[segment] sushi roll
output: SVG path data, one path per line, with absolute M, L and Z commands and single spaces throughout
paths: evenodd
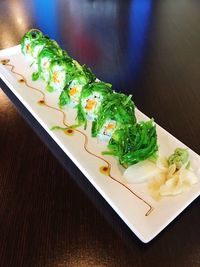
M 65 58 L 60 58 L 52 60 L 49 67 L 49 78 L 47 86 L 47 90 L 50 92 L 56 91 L 61 93 L 61 92 L 65 87 L 68 81 L 73 74 L 76 73 L 77 69 L 77 64 L 75 64 L 74 60 L 69 57 L 63 57 Z
M 102 82 L 94 82 L 84 86 L 80 96 L 80 100 L 78 105 L 77 106 L 77 114 L 78 124 L 84 124 L 85 129 L 87 126 L 87 120 L 93 121 L 93 120 L 97 118 L 98 113 L 102 103 L 105 97 L 113 92 L 111 89 L 112 85 L 108 83 Z
M 21 40 L 21 49 L 23 54 L 31 60 L 32 60 L 31 66 L 35 66 L 34 67 L 36 71 L 32 76 L 33 80 L 36 80 L 39 76 L 37 72 L 39 71 L 38 68 L 38 64 L 39 56 L 44 47 L 54 47 L 54 50 L 58 50 L 57 51 L 61 50 L 59 46 L 56 41 L 52 40 L 47 36 L 42 34 L 39 30 L 31 30 L 25 34 Z
M 126 124 L 115 131 L 112 136 L 108 144 L 108 151 L 102 153 L 116 156 L 119 158 L 119 162 L 125 167 L 135 164 L 146 159 L 156 160 L 157 156 L 158 149 L 156 129 L 156 126 L 153 120 L 148 121 L 136 123 L 137 124 Z
M 33 59 L 31 48 L 31 44 L 35 41 L 39 39 L 44 37 L 43 33 L 40 31 L 36 29 L 31 29 L 30 31 L 26 32 L 20 41 L 21 49 L 22 54 L 28 58 Z
M 34 80 L 38 80 L 36 79 L 40 78 L 47 82 L 49 81 L 49 77 L 50 73 L 49 69 L 50 65 L 53 60 L 61 58 L 66 57 L 68 56 L 66 52 L 59 47 L 55 45 L 53 44 L 55 43 L 51 43 L 47 45 L 41 50 L 41 51 L 38 56 L 37 65 L 38 63 L 38 71 L 32 74 L 32 79 Z
M 79 100 L 83 86 L 92 82 L 96 79 L 95 75 L 93 74 L 89 68 L 85 65 L 83 65 L 81 69 L 80 69 L 72 75 L 67 85 L 62 92 L 59 99 L 59 104 L 61 108 L 67 105 L 71 107 L 76 107 L 79 102 Z
M 37 29 L 33 29 L 24 34 L 20 42 L 22 54 L 27 58 L 31 59 L 36 71 L 32 75 L 33 80 L 40 78 L 46 82 L 46 89 L 51 92 L 56 91 L 60 93 L 59 100 L 59 105 L 62 109 L 66 105 L 77 109 L 77 123 L 74 127 L 79 126 L 83 124 L 86 130 L 88 120 L 92 121 L 91 135 L 107 142 L 107 147 L 108 151 L 104 151 L 103 154 L 113 155 L 119 158 L 119 163 L 126 168 L 130 166 L 146 159 L 155 160 L 157 156 L 158 149 L 156 127 L 153 120 L 145 122 L 136 122 L 134 102 L 131 100 L 131 96 L 127 96 L 122 93 L 117 93 L 112 90 L 112 85 L 98 80 L 88 67 L 82 66 L 75 60 L 68 56 L 67 52 L 60 48 L 56 41 L 52 40 Z
M 117 129 L 122 127 L 127 124 L 135 124 L 136 120 L 135 113 L 135 107 L 133 101 L 131 100 L 131 96 L 126 96 L 125 94 L 119 93 L 114 92 L 114 93 L 106 96 L 101 105 L 100 109 L 99 109 L 97 118 L 93 121 L 92 126 L 92 137 L 99 137 L 99 139 L 107 141 L 111 138 L 113 134 Z
M 37 61 L 39 55 L 42 50 L 45 46 L 47 46 L 51 45 L 57 47 L 59 50 L 59 46 L 56 41 L 55 41 L 51 39 L 47 36 L 42 36 L 44 37 L 38 38 L 39 39 L 33 41 L 31 44 L 30 48 L 31 50 L 31 54 L 34 60 Z

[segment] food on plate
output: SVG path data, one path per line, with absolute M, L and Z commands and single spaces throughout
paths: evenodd
M 96 77 L 86 65 L 83 65 L 81 68 L 71 75 L 69 80 L 63 91 L 61 93 L 59 99 L 59 104 L 61 108 L 67 105 L 71 107 L 76 107 L 79 103 L 79 101 L 81 93 L 83 87 L 88 84 L 95 81 Z
M 92 135 L 93 137 L 97 137 L 102 140 L 106 140 L 109 141 L 112 136 L 117 129 L 124 129 L 124 127 L 128 124 L 130 124 L 135 125 L 136 121 L 135 112 L 135 106 L 132 100 L 131 101 L 131 96 L 128 96 L 124 95 L 126 94 L 113 92 L 112 94 L 107 94 L 104 98 L 99 109 L 97 116 L 93 122 L 92 125 Z
M 120 164 L 126 167 L 148 158 L 152 159 L 156 156 L 157 148 L 157 139 L 155 125 L 152 121 L 144 123 L 144 122 L 137 123 L 135 115 L 135 106 L 130 96 L 116 92 L 111 89 L 112 85 L 101 81 L 97 81 L 95 76 L 87 66 L 82 66 L 59 47 L 57 43 L 37 30 L 31 30 L 23 36 L 21 43 L 22 54 L 30 54 L 36 63 L 37 67 L 37 71 L 32 74 L 32 79 L 36 81 L 39 77 L 48 83 L 46 87 L 49 92 L 54 91 L 60 92 L 59 105 L 61 108 L 66 105 L 77 108 L 77 126 L 83 124 L 86 129 L 88 120 L 92 120 L 92 128 L 91 133 L 92 137 L 97 137 L 108 142 L 108 151 L 103 153 L 118 156 Z
M 30 45 L 30 51 L 32 58 L 33 56 L 34 62 L 36 62 L 37 64 L 38 57 L 40 53 L 45 46 L 53 45 L 59 49 L 59 46 L 56 41 L 55 41 L 51 39 L 50 40 L 48 36 L 43 36 L 39 38 L 36 38 L 38 39 L 32 41 Z
M 155 163 L 155 162 L 148 160 L 143 160 L 145 161 L 141 161 L 133 165 L 132 165 L 126 169 L 123 175 L 127 182 L 132 183 L 142 183 L 147 181 L 151 179 L 152 178 L 156 177 L 163 172 L 163 169 L 159 168 Z
M 20 42 L 21 44 L 21 50 L 24 55 L 32 61 L 32 66 L 34 63 L 34 66 L 37 70 L 38 66 L 38 57 L 43 48 L 47 46 L 53 46 L 57 48 L 58 49 L 60 49 L 59 46 L 56 41 L 51 39 L 47 36 L 42 34 L 39 30 L 32 30 L 28 32 L 27 32 L 22 38 Z
M 93 122 L 95 118 L 96 119 L 100 110 L 101 105 L 105 97 L 112 93 L 111 86 L 113 85 L 103 82 L 94 82 L 85 85 L 80 95 L 79 103 L 77 106 L 77 117 L 79 125 L 83 123 L 86 129 L 88 119 L 89 120 Z
M 174 165 L 171 165 L 167 174 L 165 178 L 164 183 L 162 183 L 159 189 L 159 193 L 161 196 L 176 195 L 186 191 L 187 190 L 194 184 L 198 182 L 198 179 L 194 172 L 186 168 L 187 167 L 183 165 L 180 169 L 175 169 Z M 151 184 L 152 186 L 153 182 L 153 180 Z
M 130 95 L 128 96 L 122 93 L 118 93 L 112 90 L 112 85 L 98 80 L 89 68 L 85 65 L 81 65 L 60 48 L 56 41 L 52 40 L 37 29 L 32 29 L 23 36 L 20 42 L 22 54 L 31 59 L 36 71 L 32 75 L 32 80 L 43 79 L 46 83 L 46 88 L 49 92 L 56 91 L 60 92 L 59 101 L 60 108 L 67 106 L 77 109 L 77 124 L 72 126 L 77 127 L 83 124 L 86 130 L 88 120 L 92 121 L 91 135 L 107 142 L 107 150 L 101 153 L 105 155 L 112 155 L 118 158 L 120 164 L 126 168 L 123 177 L 130 183 L 148 182 L 148 188 L 151 195 L 157 199 L 162 196 L 175 195 L 185 191 L 193 184 L 197 182 L 197 177 L 190 168 L 189 157 L 187 149 L 177 148 L 171 156 L 163 160 L 158 155 L 158 145 L 157 140 L 156 125 L 153 120 L 137 122 L 135 115 L 135 106 Z M 51 129 L 64 129 L 58 126 Z
M 40 78 L 44 79 L 47 83 L 47 91 L 57 91 L 61 92 L 65 87 L 70 76 L 75 73 L 77 69 L 81 68 L 78 62 L 69 57 L 67 53 L 58 46 L 57 42 L 44 35 L 38 30 L 31 30 L 22 37 L 21 42 L 21 50 L 23 54 L 31 59 L 36 71 L 32 75 L 32 79 L 36 80 Z
M 47 90 L 50 92 L 55 91 L 62 92 L 71 76 L 72 75 L 77 71 L 77 66 L 74 62 L 70 57 L 63 57 L 65 58 L 60 57 L 62 58 L 57 58 L 52 61 L 49 67 L 49 79 L 47 83 Z
M 166 160 L 168 165 L 168 167 L 164 173 L 160 176 L 154 178 L 150 181 L 148 186 L 150 193 L 154 198 L 158 199 L 163 196 L 176 195 L 184 192 L 189 189 L 192 185 L 198 182 L 198 178 L 190 167 L 189 154 L 187 149 L 181 148 L 177 148 L 171 156 Z
M 154 199 L 159 200 L 162 196 L 176 195 L 184 192 L 190 188 L 194 184 L 198 182 L 198 179 L 192 169 L 189 169 L 190 164 L 189 159 L 189 155 L 187 149 L 181 148 L 177 148 L 172 155 L 167 158 L 158 158 L 157 162 L 152 162 L 148 160 L 140 162 L 127 168 L 122 176 L 130 183 L 137 183 L 148 182 L 148 189 L 150 194 Z
M 33 29 L 25 33 L 20 42 L 21 46 L 21 50 L 24 56 L 32 58 L 32 51 L 31 46 L 32 42 L 40 38 L 43 38 L 44 36 L 42 32 L 36 29 Z
M 50 66 L 52 61 L 67 56 L 67 53 L 59 47 L 58 47 L 53 44 L 50 43 L 44 47 L 41 51 L 38 56 L 37 63 L 38 67 L 38 71 L 33 73 L 32 75 L 32 79 L 35 80 L 36 80 L 39 78 L 43 79 L 44 81 L 48 82 L 50 78 Z
M 136 123 L 134 124 L 129 124 L 121 125 L 113 134 L 109 142 L 108 147 L 108 151 L 104 153 L 116 156 L 118 157 L 121 164 L 125 167 L 135 164 L 146 159 L 156 160 L 158 148 L 157 141 L 156 126 L 152 119 L 149 121 Z
M 176 148 L 173 154 L 169 157 L 167 161 L 169 166 L 174 165 L 175 165 L 177 170 L 178 170 L 184 165 L 187 167 L 185 168 L 189 168 L 190 163 L 189 160 L 189 154 L 187 149 L 181 148 Z

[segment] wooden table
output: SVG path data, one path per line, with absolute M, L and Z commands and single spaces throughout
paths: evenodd
M 150 243 L 146 245 L 140 242 L 83 176 L 69 159 L 64 158 L 62 152 L 55 148 L 56 146 L 45 134 L 35 121 L 28 117 L 22 106 L 13 96 L 9 95 L 15 106 L 2 91 L 0 91 L 0 266 L 5 267 L 23 266 L 27 267 L 62 266 L 133 266 L 200 267 L 200 231 L 199 198 L 193 203 L 157 237 Z M 116 1 L 63 0 L 56 1 L 0 0 L 0 49 L 16 45 L 26 30 L 37 27 L 54 39 L 76 59 L 82 63 L 88 64 L 100 79 L 111 82 L 117 90 L 132 94 L 137 107 L 163 127 L 200 155 L 200 73 L 200 2 L 179 0 L 151 1 Z M 34 132 L 27 122 L 37 131 Z M 16 110 L 15 105 L 21 113 Z

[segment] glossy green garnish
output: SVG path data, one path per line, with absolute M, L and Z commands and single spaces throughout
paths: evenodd
M 31 46 L 31 43 L 36 40 L 40 38 L 44 37 L 43 33 L 40 31 L 36 29 L 31 29 L 31 30 L 25 33 L 23 37 L 22 37 L 20 41 L 21 49 L 22 53 L 25 55 L 27 53 Z
M 78 67 L 77 71 L 70 76 L 68 77 L 68 81 L 66 86 L 62 92 L 59 98 L 59 103 L 60 107 L 64 107 L 66 105 L 71 104 L 69 103 L 73 101 L 75 102 L 74 105 L 75 106 L 79 103 L 79 99 L 81 94 L 81 91 L 83 86 L 92 82 L 96 79 L 95 75 L 93 74 L 89 68 L 85 65 Z
M 67 53 L 59 47 L 53 43 L 50 43 L 46 44 L 39 54 L 38 57 L 37 61 L 38 65 L 38 72 L 34 72 L 32 75 L 32 79 L 36 81 L 39 77 L 47 82 L 48 82 L 50 73 L 50 65 L 52 61 L 57 59 L 62 58 L 68 57 Z
M 61 58 L 63 57 L 59 58 L 57 58 L 51 61 L 51 63 L 49 69 L 49 78 L 47 86 L 47 90 L 50 92 L 58 90 L 58 91 L 62 91 L 66 85 L 71 76 L 77 71 L 77 67 L 74 63 L 72 58 L 68 57 Z M 59 81 L 57 76 L 60 75 L 61 71 L 63 74 L 63 76 L 61 81 Z
M 152 120 L 145 122 L 141 122 L 134 124 L 125 125 L 116 130 L 112 136 L 109 142 L 108 147 L 108 151 L 102 153 L 105 154 L 113 155 L 118 157 L 121 164 L 125 167 L 135 164 L 148 158 L 154 160 L 157 158 L 158 145 L 157 144 L 156 126 Z
M 132 124 L 134 125 L 136 121 L 135 112 L 135 107 L 133 101 L 131 100 L 131 96 L 126 96 L 125 94 L 112 92 L 114 93 L 106 95 L 100 107 L 97 118 L 94 121 L 92 125 L 92 135 L 93 137 L 97 137 L 103 127 L 108 120 L 110 120 L 115 121 L 117 125 L 116 129 L 118 128 L 122 128 L 127 124 Z
M 86 84 L 83 88 L 80 98 L 79 103 L 77 106 L 77 115 L 78 123 L 80 124 L 84 124 L 85 129 L 87 126 L 87 121 L 90 115 L 90 121 L 91 120 L 93 120 L 97 115 L 98 117 L 99 109 L 101 108 L 101 104 L 104 98 L 110 94 L 112 93 L 111 87 L 112 85 L 108 83 L 102 82 L 94 82 L 90 84 Z M 89 102 L 91 100 L 96 102 L 96 103 L 92 111 L 90 109 L 89 103 L 88 101 L 87 103 L 87 98 Z M 92 113 L 90 114 L 90 110 Z

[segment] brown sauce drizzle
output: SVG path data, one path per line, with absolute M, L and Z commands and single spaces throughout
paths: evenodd
M 128 186 L 111 175 L 111 165 L 107 160 L 100 156 L 95 154 L 88 149 L 87 147 L 88 143 L 88 139 L 87 135 L 83 132 L 77 129 L 71 129 L 69 125 L 66 122 L 66 113 L 58 108 L 53 107 L 49 105 L 45 102 L 45 93 L 39 89 L 35 88 L 28 84 L 24 76 L 18 72 L 14 71 L 15 67 L 15 66 L 11 64 L 7 64 L 11 61 L 9 59 L 5 59 L 0 61 L 2 64 L 11 67 L 11 72 L 21 77 L 22 78 L 18 81 L 25 83 L 26 86 L 35 91 L 41 94 L 42 98 L 38 101 L 38 104 L 43 105 L 51 109 L 55 110 L 63 114 L 63 119 L 62 121 L 64 125 L 69 129 L 65 130 L 65 134 L 70 135 L 70 136 L 74 134 L 74 132 L 77 132 L 81 134 L 84 138 L 84 148 L 86 152 L 95 157 L 106 163 L 106 166 L 101 166 L 99 170 L 102 174 L 106 175 L 126 189 L 137 198 L 143 202 L 144 204 L 148 206 L 148 210 L 145 214 L 145 216 L 147 216 L 153 211 L 153 207 L 145 200 L 128 187 Z
M 69 128 L 65 130 L 64 129 L 64 133 L 69 136 L 73 136 L 75 131 L 73 129 Z
M 39 99 L 38 104 L 43 105 L 45 105 L 45 101 L 44 100 L 40 100 Z
M 101 173 L 107 176 L 109 176 L 110 172 L 109 167 L 105 166 L 101 166 L 99 169 Z
M 21 83 L 25 83 L 25 80 L 23 79 L 19 79 L 18 82 Z
M 6 65 L 11 61 L 9 59 L 4 59 L 0 61 L 0 62 L 2 65 Z

